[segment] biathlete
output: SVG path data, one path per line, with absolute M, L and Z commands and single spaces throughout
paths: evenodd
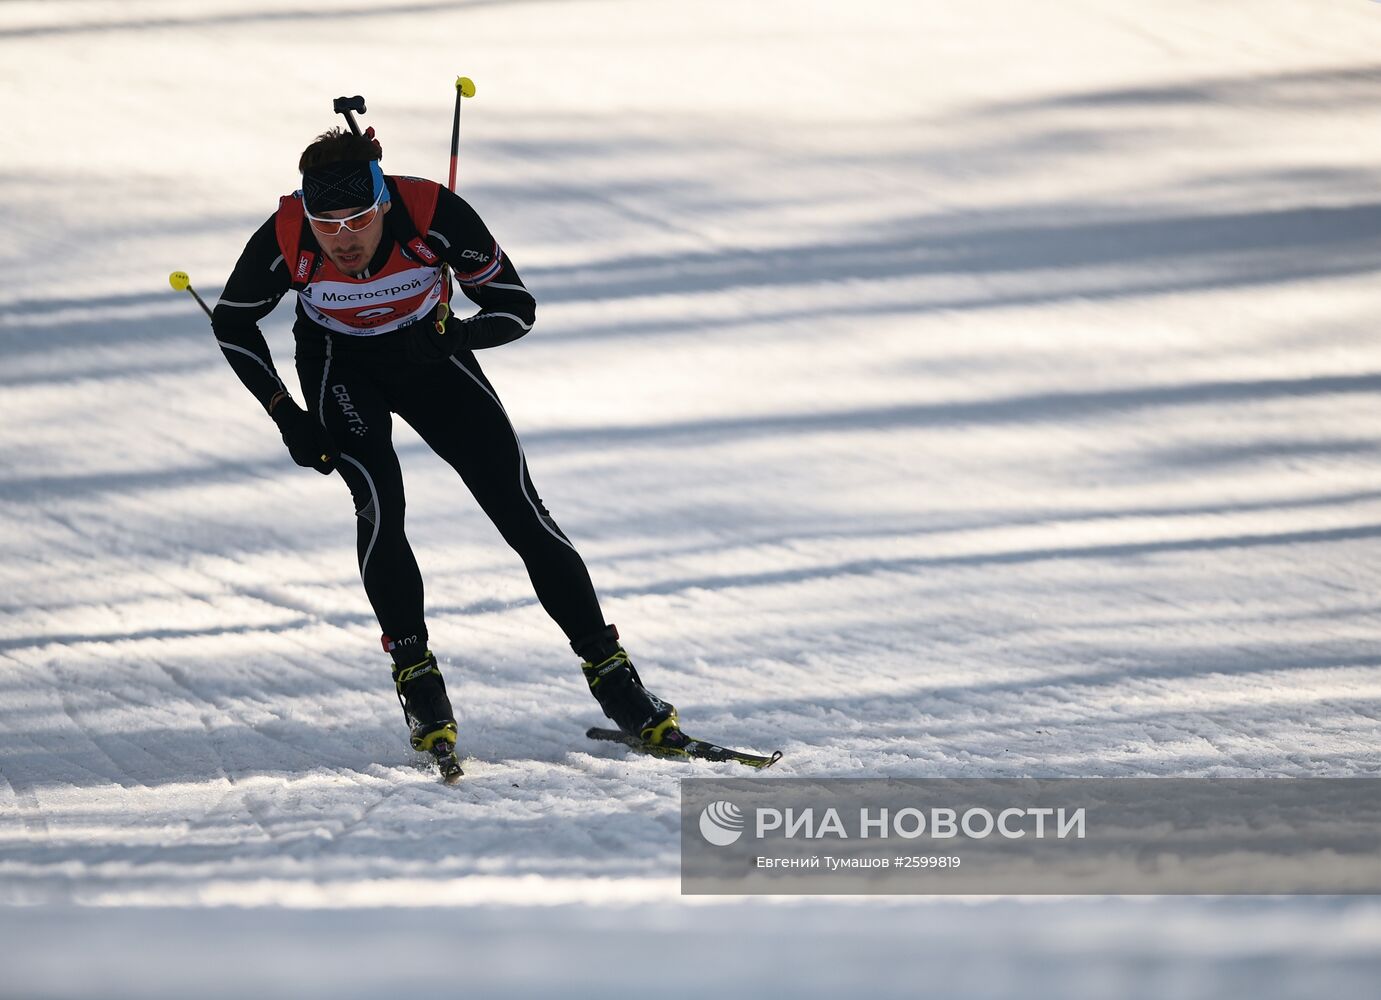
M 551 517 L 533 484 L 519 439 L 473 352 L 513 342 L 531 330 L 536 304 L 510 259 L 468 202 L 434 181 L 382 173 L 382 150 L 371 129 L 362 135 L 335 129 L 313 140 L 298 161 L 303 181 L 249 240 L 212 314 L 213 329 L 227 362 L 275 423 L 295 463 L 325 474 L 339 470 L 354 500 L 359 571 L 392 661 L 392 676 L 415 749 L 453 758 L 458 728 L 425 621 L 423 580 L 404 530 L 404 486 L 391 435 L 394 414 L 409 423 L 433 451 L 452 466 L 510 546 L 523 560 L 540 603 L 565 634 L 604 713 L 623 733 L 653 748 L 682 742 L 675 707 L 646 690 L 611 624 L 605 622 L 586 566 L 575 547 Z M 294 400 L 277 372 L 258 324 L 290 290 L 296 292 L 296 365 L 304 406 Z M 450 314 L 448 271 L 479 311 L 465 318 Z

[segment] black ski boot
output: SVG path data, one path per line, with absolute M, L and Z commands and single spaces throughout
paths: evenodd
M 626 652 L 618 642 L 618 631 L 611 625 L 594 635 L 572 643 L 572 647 L 583 660 L 582 669 L 590 689 L 606 716 L 628 734 L 639 738 L 649 746 L 659 746 L 673 733 L 679 733 L 678 719 L 675 707 L 654 695 L 644 687 Z
M 409 666 L 394 665 L 393 677 L 401 706 L 410 730 L 410 741 L 413 749 L 424 752 L 433 752 L 439 742 L 446 742 L 453 749 L 457 739 L 457 728 L 452 709 L 435 656 L 428 650 L 423 659 Z

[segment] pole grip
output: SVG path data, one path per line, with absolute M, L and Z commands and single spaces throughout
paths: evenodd
M 362 134 L 354 116 L 355 111 L 361 114 L 367 113 L 367 109 L 364 98 L 358 94 L 352 97 L 338 97 L 333 100 L 333 111 L 344 116 L 352 133 L 357 136 Z
M 209 319 L 213 318 L 212 311 L 203 299 L 191 285 L 189 275 L 183 271 L 173 271 L 169 277 L 169 282 L 172 288 L 177 291 L 185 291 L 189 293 Z

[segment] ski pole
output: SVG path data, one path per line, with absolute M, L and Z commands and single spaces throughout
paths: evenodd
M 212 317 L 212 311 L 201 297 L 191 285 L 189 275 L 183 271 L 174 271 L 169 276 L 169 282 L 173 290 L 189 292 L 210 320 Z
M 191 285 L 188 273 L 181 271 L 173 271 L 168 278 L 173 289 L 180 291 L 185 290 L 191 294 L 208 318 L 212 320 L 212 312 L 201 297 Z M 323 462 L 328 460 L 329 456 L 323 454 L 321 458 Z
M 456 187 L 461 108 L 463 98 L 474 98 L 476 90 L 473 81 L 466 76 L 457 76 L 455 84 L 456 89 L 450 157 L 449 190 L 454 194 Z M 438 335 L 444 335 L 446 323 L 450 313 L 448 301 L 443 300 L 438 306 L 435 328 Z M 449 268 L 443 266 L 443 283 L 448 293 L 450 285 Z M 448 294 L 442 297 L 448 298 Z
M 454 107 L 453 128 L 450 157 L 449 189 L 454 193 L 456 189 L 459 138 L 462 98 L 473 98 L 476 92 L 474 83 L 469 77 L 459 76 L 456 80 L 456 98 Z

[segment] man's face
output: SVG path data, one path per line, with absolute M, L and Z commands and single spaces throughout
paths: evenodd
M 356 277 L 363 273 L 379 247 L 383 234 L 383 217 L 391 208 L 391 202 L 384 202 L 367 226 L 356 232 L 342 225 L 337 234 L 325 235 L 314 224 L 313 233 L 327 256 L 339 270 L 349 276 Z M 319 213 L 316 217 L 320 219 L 344 219 L 359 215 L 364 209 L 355 208 Z

